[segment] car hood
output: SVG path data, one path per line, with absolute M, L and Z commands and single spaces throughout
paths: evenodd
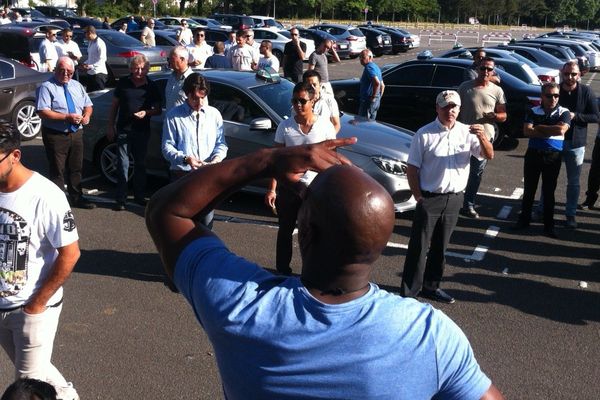
M 345 150 L 362 154 L 369 157 L 371 156 L 382 155 L 402 161 L 406 161 L 414 132 L 390 124 L 372 121 L 366 119 L 349 113 L 345 113 L 340 117 L 341 127 L 338 137 L 342 138 L 353 137 L 357 137 L 357 143 L 349 147 L 346 147 Z

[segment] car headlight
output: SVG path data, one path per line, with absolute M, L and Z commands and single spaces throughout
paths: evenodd
M 407 165 L 405 162 L 394 159 L 384 156 L 372 156 L 371 159 L 380 169 L 387 173 L 404 176 L 407 170 Z

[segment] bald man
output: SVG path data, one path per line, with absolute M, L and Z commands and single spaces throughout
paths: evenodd
M 329 140 L 318 144 L 267 149 L 199 169 L 157 192 L 150 201 L 146 213 L 146 223 L 167 271 L 190 304 L 214 347 L 226 399 L 368 398 L 389 399 L 503 399 L 501 394 L 479 368 L 468 341 L 460 329 L 444 314 L 427 305 L 386 292 L 369 281 L 373 265 L 385 247 L 395 223 L 393 202 L 388 193 L 375 181 L 334 150 L 338 147 L 355 144 L 356 138 Z M 320 173 L 304 193 L 304 201 L 298 216 L 299 241 L 302 258 L 301 277 L 277 276 L 231 253 L 213 232 L 193 222 L 232 192 L 258 178 L 275 178 L 280 182 L 296 182 L 309 169 Z

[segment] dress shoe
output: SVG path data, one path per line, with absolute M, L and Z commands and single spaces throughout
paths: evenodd
M 467 217 L 476 219 L 479 218 L 479 214 L 475 211 L 473 207 L 464 207 L 460 209 L 460 214 Z
M 74 203 L 74 207 L 80 208 L 83 209 L 92 209 L 96 208 L 96 204 L 93 203 L 83 197 L 82 197 L 75 201 Z
M 527 222 L 522 220 L 518 220 L 514 225 L 510 227 L 511 230 L 516 231 L 523 230 L 528 228 L 530 224 Z
M 572 229 L 578 228 L 577 227 L 577 223 L 575 217 L 576 216 L 566 216 L 565 225 L 565 227 Z
M 119 202 L 118 202 L 113 206 L 113 210 L 116 211 L 124 211 L 126 208 L 125 203 Z
M 435 290 L 428 290 L 422 289 L 418 296 L 445 303 L 450 304 L 455 303 L 455 299 L 439 288 Z

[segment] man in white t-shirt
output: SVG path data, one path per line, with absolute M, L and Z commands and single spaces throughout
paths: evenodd
M 41 43 L 39 47 L 39 54 L 41 65 L 41 71 L 46 72 L 53 72 L 57 62 L 58 58 L 58 53 L 55 44 L 56 39 L 57 35 L 57 30 L 48 30 L 46 33 L 46 37 Z
M 252 71 L 258 63 L 259 59 L 258 54 L 254 52 L 253 47 L 247 43 L 248 30 L 240 30 L 236 37 L 237 45 L 230 48 L 228 55 L 231 61 L 234 70 L 241 71 Z
M 7 124 L 0 124 L 0 247 L 3 259 L 0 265 L 0 343 L 14 364 L 17 378 L 26 377 L 45 381 L 56 387 L 59 399 L 79 399 L 76 391 L 51 362 L 53 343 L 62 307 L 63 295 L 62 286 L 70 275 L 80 255 L 77 230 L 74 217 L 64 194 L 55 184 L 36 172 L 30 170 L 21 163 L 20 134 Z
M 66 56 L 70 58 L 73 62 L 75 66 L 75 71 L 74 75 L 72 79 L 78 80 L 78 71 L 77 67 L 78 63 L 82 56 L 82 54 L 78 45 L 73 39 L 73 32 L 70 28 L 66 28 L 62 30 L 62 38 L 56 42 L 56 47 L 59 57 Z
M 143 30 L 141 34 L 140 41 L 142 41 L 146 46 L 150 47 L 154 47 L 156 46 L 154 29 L 155 25 L 155 20 L 151 18 L 148 21 L 147 25 Z
M 280 63 L 277 57 L 273 55 L 272 50 L 272 42 L 269 40 L 263 40 L 260 45 L 259 49 L 262 56 L 260 58 L 256 69 L 264 69 L 265 67 L 269 67 L 273 69 L 277 72 L 279 71 Z
M 329 118 L 335 129 L 336 135 L 341 128 L 339 108 L 337 102 L 334 97 L 326 92 L 322 83 L 320 74 L 315 70 L 306 70 L 303 75 L 303 81 L 311 85 L 315 91 L 315 100 L 313 108 L 313 112 L 317 115 L 327 118 Z
M 189 45 L 193 43 L 193 35 L 191 30 L 188 26 L 188 21 L 183 19 L 181 22 L 181 26 L 177 33 L 177 39 L 181 44 L 185 46 Z
M 189 55 L 189 59 L 188 64 L 193 67 L 200 67 L 204 68 L 207 58 L 213 55 L 213 50 L 211 46 L 205 41 L 205 29 L 199 28 L 194 30 L 193 43 L 188 46 Z

